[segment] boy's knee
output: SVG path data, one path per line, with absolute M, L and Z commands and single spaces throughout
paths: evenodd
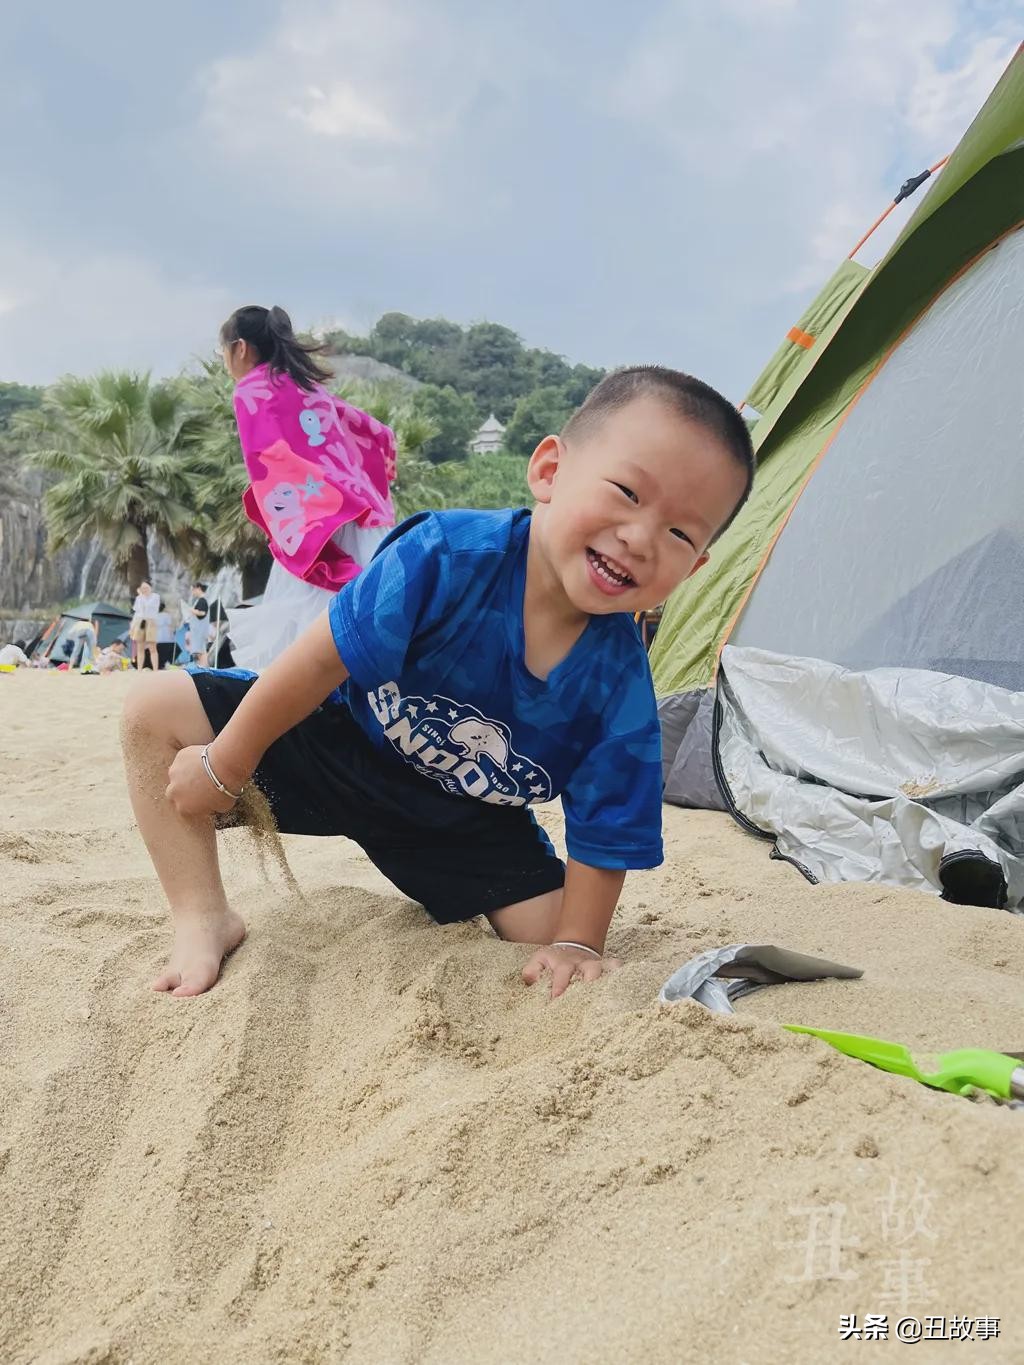
M 122 743 L 127 746 L 134 735 L 167 735 L 173 732 L 181 708 L 190 698 L 198 705 L 195 688 L 189 675 L 182 673 L 173 674 L 159 673 L 153 678 L 138 678 L 126 697 L 122 713 Z

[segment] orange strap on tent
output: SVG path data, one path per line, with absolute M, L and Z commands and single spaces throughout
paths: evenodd
M 787 333 L 787 339 L 797 345 L 805 349 L 810 349 L 813 345 L 815 340 L 814 336 L 802 330 L 796 326 L 792 326 Z

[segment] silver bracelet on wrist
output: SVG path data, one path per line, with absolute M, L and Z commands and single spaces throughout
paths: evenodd
M 212 783 L 221 793 L 234 801 L 239 801 L 242 792 L 237 793 L 231 792 L 217 777 L 213 769 L 208 756 L 209 744 L 201 750 L 201 760 L 204 771 Z
M 594 957 L 600 959 L 602 954 L 589 945 L 573 941 L 554 941 L 551 946 L 561 948 L 575 949 L 583 951 L 590 954 Z

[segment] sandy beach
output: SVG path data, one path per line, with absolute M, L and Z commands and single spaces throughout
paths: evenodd
M 998 1338 L 922 1342 L 914 1359 L 1024 1361 L 1020 1216 L 1024 1203 L 1024 1113 L 932 1092 L 780 1030 L 785 1021 L 872 1034 L 931 1052 L 971 1045 L 1024 1049 L 1024 922 L 1010 915 L 866 885 L 815 888 L 722 816 L 666 808 L 666 864 L 630 879 L 609 942 L 623 970 L 554 1004 L 518 980 L 524 949 L 496 942 L 484 924 L 437 929 L 346 841 L 285 840 L 303 900 L 261 864 L 247 830 L 222 836 L 225 876 L 250 933 L 210 995 L 181 1001 L 148 990 L 169 943 L 164 900 L 130 816 L 117 745 L 118 710 L 131 679 L 20 673 L 0 680 L 0 1361 L 87 1365 L 169 1362 L 646 1362 L 824 1362 L 904 1349 L 899 1342 L 840 1341 L 840 1314 L 1001 1319 Z M 733 942 L 769 942 L 863 967 L 864 980 L 770 988 L 741 1002 L 735 1019 L 655 1001 L 664 978 L 697 951 Z

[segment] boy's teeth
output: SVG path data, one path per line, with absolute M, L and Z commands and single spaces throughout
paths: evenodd
M 616 585 L 622 585 L 631 581 L 629 575 L 620 572 L 612 568 L 606 557 L 601 553 L 592 551 L 597 571 L 610 582 Z

